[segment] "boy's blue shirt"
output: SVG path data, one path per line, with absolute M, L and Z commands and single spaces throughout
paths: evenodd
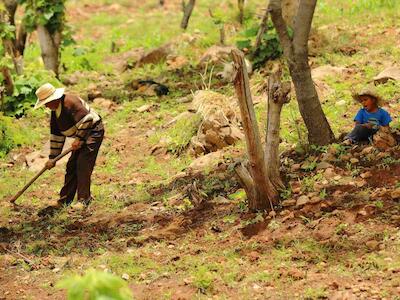
M 381 108 L 377 108 L 379 110 L 373 113 L 368 112 L 365 108 L 363 108 L 359 110 L 354 119 L 354 121 L 358 121 L 360 124 L 371 123 L 380 126 L 387 126 L 392 120 L 392 119 L 389 113 L 385 110 Z

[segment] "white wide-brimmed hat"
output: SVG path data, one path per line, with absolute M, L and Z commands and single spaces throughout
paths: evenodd
M 353 93 L 353 97 L 356 101 L 360 102 L 360 97 L 363 96 L 370 96 L 376 99 L 378 107 L 384 103 L 384 99 L 380 96 L 374 87 L 370 86 L 366 86 L 360 91 L 356 93 Z
M 37 101 L 35 105 L 34 109 L 36 109 L 50 102 L 61 98 L 64 94 L 65 88 L 55 88 L 52 84 L 48 83 L 44 84 L 36 90 Z

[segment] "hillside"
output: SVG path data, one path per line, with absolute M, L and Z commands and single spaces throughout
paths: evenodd
M 198 133 L 201 119 L 193 110 L 193 99 L 205 94 L 213 105 L 219 100 L 228 113 L 238 113 L 233 84 L 215 75 L 223 70 L 223 65 L 202 63 L 203 54 L 219 42 L 220 21 L 224 23 L 227 46 L 246 39 L 246 30 L 257 25 L 264 7 L 254 1 L 248 1 L 244 26 L 237 22 L 236 1 L 198 1 L 186 32 L 178 28 L 182 17 L 180 0 L 170 0 L 162 8 L 157 1 L 71 0 L 67 2 L 67 17 L 75 42 L 63 48 L 60 80 L 50 79 L 87 100 L 104 119 L 106 134 L 93 175 L 92 193 L 95 199 L 86 212 L 65 208 L 52 217 L 42 218 L 36 213 L 55 201 L 64 179 L 65 161 L 43 175 L 18 200 L 15 208 L 6 201 L 29 181 L 46 160 L 49 111 L 27 109 L 24 117 L 0 120 L 12 138 L 13 149 L 0 157 L 0 299 L 66 299 L 66 291 L 55 286 L 65 277 L 92 269 L 109 272 L 127 281 L 136 299 L 400 299 L 400 147 L 396 146 L 383 151 L 369 145 L 347 146 L 337 144 L 321 147 L 307 146 L 307 133 L 299 112 L 294 94 L 282 113 L 281 145 L 281 171 L 286 187 L 281 193 L 281 204 L 271 213 L 252 213 L 247 210 L 246 196 L 234 174 L 232 166 L 247 153 L 244 139 L 209 154 L 199 153 L 189 141 Z M 310 62 L 324 111 L 336 136 L 351 130 L 354 116 L 360 107 L 351 97 L 352 92 L 373 81 L 376 76 L 388 67 L 400 65 L 400 10 L 396 1 L 373 1 L 319 0 L 315 14 L 310 41 Z M 272 69 L 280 59 L 275 59 L 253 73 L 250 81 L 260 128 L 265 135 L 266 111 L 264 85 Z M 45 81 L 50 75 L 42 70 L 36 34 L 31 34 L 25 56 L 27 74 L 21 81 Z M 393 118 L 392 129 L 399 130 L 400 81 L 390 80 L 375 87 L 386 100 L 384 106 Z M 150 79 L 167 86 L 170 94 L 159 97 L 150 89 L 137 89 L 137 81 Z M 163 59 L 148 56 L 155 48 Z

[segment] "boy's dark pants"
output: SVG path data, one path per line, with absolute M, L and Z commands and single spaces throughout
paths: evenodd
M 104 128 L 101 120 L 90 133 L 86 141 L 78 151 L 73 151 L 71 156 L 67 164 L 64 185 L 60 192 L 60 199 L 58 200 L 59 204 L 67 205 L 72 204 L 76 191 L 78 195 L 78 201 L 88 204 L 91 199 L 90 189 L 91 181 L 91 176 L 104 135 Z
M 352 142 L 356 142 L 369 141 L 372 136 L 379 130 L 365 127 L 360 124 L 356 124 L 354 128 L 346 137 L 348 139 L 352 141 Z

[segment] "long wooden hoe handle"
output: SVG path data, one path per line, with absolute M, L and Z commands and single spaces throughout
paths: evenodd
M 48 169 L 45 165 L 26 185 L 14 196 L 9 200 L 11 204 L 12 203 L 16 203 L 15 202 L 28 188 L 28 187 Z M 72 147 L 64 151 L 55 158 L 53 159 L 55 163 L 56 162 L 68 154 L 73 150 Z

